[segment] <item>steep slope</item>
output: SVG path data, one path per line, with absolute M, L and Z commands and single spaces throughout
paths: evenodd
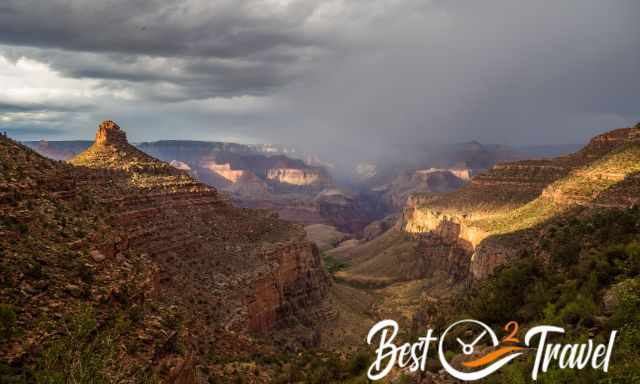
M 418 251 L 418 242 L 396 227 L 389 230 L 372 240 L 353 247 L 343 248 L 338 248 L 327 253 L 330 256 L 346 262 L 349 266 L 334 275 L 341 281 L 360 286 L 372 287 L 387 285 L 397 281 L 413 280 L 424 276 L 422 261 Z
M 132 346 L 132 350 L 110 360 L 121 368 L 120 375 L 131 375 L 133 370 L 158 375 L 172 382 L 166 370 L 157 370 L 164 360 L 175 374 L 195 374 L 195 366 L 203 367 L 212 376 L 221 375 L 227 359 L 274 349 L 269 338 L 277 338 L 279 347 L 301 343 L 309 345 L 317 342 L 313 323 L 324 318 L 323 300 L 330 285 L 316 247 L 304 240 L 304 230 L 273 218 L 271 213 L 236 208 L 219 198 L 215 190 L 190 178 L 186 173 L 148 156 L 127 143 L 125 134 L 114 122 L 107 121 L 100 125 L 93 146 L 70 162 L 75 166 L 50 161 L 7 139 L 3 139 L 2 158 L 2 231 L 3 267 L 11 271 L 3 274 L 2 303 L 14 310 L 25 308 L 1 352 L 2 361 L 21 361 L 20 366 L 33 370 L 40 363 L 38 351 L 30 350 L 44 339 L 67 340 L 55 336 L 62 326 L 65 313 L 77 314 L 82 306 L 106 315 L 119 313 L 107 304 L 113 302 L 129 311 L 126 316 L 135 318 L 136 326 L 127 324 L 121 342 Z M 51 326 L 42 329 L 37 318 L 45 318 Z M 100 369 L 113 377 L 119 370 Z M 80 339 L 73 341 L 83 345 L 88 341 Z M 167 358 L 159 359 L 168 347 Z M 43 273 L 48 283 L 40 282 Z M 99 324 L 103 315 L 95 315 Z
M 170 325 L 176 313 L 171 308 L 158 302 L 153 305 L 144 297 L 153 291 L 153 282 L 157 269 L 148 257 L 130 248 L 108 257 L 97 249 L 102 245 L 119 239 L 125 233 L 107 223 L 109 212 L 90 191 L 77 181 L 94 177 L 95 173 L 46 159 L 10 139 L 0 137 L 0 312 L 2 333 L 0 337 L 0 382 L 51 382 L 72 374 L 80 380 L 96 380 L 141 381 L 154 374 L 149 368 L 166 363 L 168 368 L 177 369 L 186 362 L 174 348 L 174 340 L 184 343 L 186 334 Z M 133 348 L 114 353 L 113 345 L 127 345 Z
M 340 243 L 350 238 L 350 236 L 337 230 L 336 228 L 323 224 L 314 224 L 305 227 L 305 231 L 308 239 L 316 244 L 320 251 L 321 252 L 334 248 Z
M 183 263 L 185 278 L 178 285 L 180 291 L 184 291 L 184 284 L 192 285 L 193 290 L 210 294 L 224 286 L 224 291 L 233 292 L 236 297 L 226 296 L 225 303 L 218 303 L 217 309 L 247 307 L 247 313 L 217 314 L 224 323 L 238 321 L 240 329 L 247 326 L 256 331 L 265 331 L 273 327 L 299 304 L 321 298 L 326 279 L 317 252 L 310 244 L 303 241 L 304 233 L 301 229 L 276 220 L 270 213 L 235 208 L 218 198 L 215 190 L 193 180 L 184 173 L 147 155 L 126 143 L 126 136 L 113 122 L 105 122 L 99 128 L 95 144 L 84 153 L 71 160 L 72 164 L 99 168 L 123 169 L 130 177 L 128 183 L 147 192 L 144 196 L 125 196 L 111 192 L 104 195 L 109 205 L 123 208 L 113 218 L 114 223 L 129 229 L 130 236 L 125 241 L 130 247 L 142 247 L 168 268 L 167 277 L 169 282 L 178 275 L 172 270 L 177 263 Z M 296 289 L 309 289 L 309 297 L 288 301 L 284 292 L 296 295 Z M 270 290 L 260 286 L 253 292 L 246 290 L 253 285 L 250 280 L 270 286 Z M 203 276 L 199 274 L 214 271 L 220 266 L 219 273 L 227 274 L 226 278 L 217 275 Z M 262 295 L 270 295 L 271 302 L 261 304 Z M 189 255 L 188 259 L 180 260 L 181 255 Z M 209 268 L 198 268 L 200 262 Z M 281 293 L 271 292 L 274 287 Z M 311 281 L 298 281 L 310 277 Z M 191 272 L 197 275 L 190 278 Z
M 403 229 L 424 239 L 426 258 L 442 258 L 440 254 L 431 254 L 431 244 L 445 240 L 451 245 L 451 250 L 462 249 L 460 256 L 451 258 L 461 267 L 460 273 L 463 277 L 466 270 L 470 270 L 474 278 L 484 278 L 498 265 L 523 252 L 523 236 L 535 236 L 527 231 L 535 228 L 551 218 L 577 206 L 591 208 L 606 206 L 626 207 L 637 203 L 638 199 L 632 192 L 637 186 L 637 173 L 640 169 L 640 127 L 617 130 L 595 137 L 586 147 L 574 154 L 550 160 L 522 161 L 497 165 L 488 172 L 477 176 L 468 187 L 452 193 L 433 196 L 416 196 L 410 199 L 410 207 L 404 212 Z
M 401 217 L 398 229 L 392 230 L 377 238 L 348 248 L 342 247 L 332 252 L 330 256 L 350 262 L 348 266 L 336 275 L 348 282 L 388 283 L 432 276 L 435 271 L 445 272 L 453 281 L 464 281 L 470 276 L 477 279 L 485 278 L 499 265 L 525 254 L 535 247 L 538 233 L 547 221 L 558 215 L 579 207 L 590 209 L 632 206 L 638 202 L 640 159 L 640 127 L 615 130 L 598 136 L 576 153 L 553 159 L 517 161 L 497 164 L 488 171 L 474 176 L 467 186 L 449 193 L 432 193 L 411 195 Z M 402 233 L 411 235 L 408 240 Z

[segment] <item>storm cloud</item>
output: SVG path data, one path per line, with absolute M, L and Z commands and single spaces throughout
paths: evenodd
M 640 121 L 640 21 L 640 2 L 629 0 L 604 2 L 595 0 L 551 1 L 338 0 L 316 1 L 293 0 L 159 1 L 6 0 L 0 4 L 0 81 L 5 85 L 0 93 L 0 110 L 0 129 L 8 127 L 18 139 L 33 139 L 41 133 L 51 139 L 90 138 L 99 120 L 111 117 L 125 127 L 134 140 L 186 138 L 294 144 L 328 155 L 367 158 L 393 151 L 409 143 L 414 145 L 475 140 L 487 143 L 515 144 L 580 143 L 599 132 Z M 42 131 L 49 121 L 51 131 Z

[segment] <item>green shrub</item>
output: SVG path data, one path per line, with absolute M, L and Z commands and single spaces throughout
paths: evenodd
M 538 313 L 542 311 L 544 303 L 540 303 L 547 297 L 542 268 L 533 259 L 526 259 L 519 262 L 499 268 L 492 276 L 477 287 L 475 292 L 469 295 L 467 309 L 474 318 L 493 324 L 501 325 L 510 320 L 524 321 L 529 320 Z M 535 297 L 534 301 L 529 301 L 530 297 Z
M 596 306 L 592 298 L 579 294 L 573 301 L 569 302 L 559 313 L 557 317 L 561 324 L 578 324 L 591 319 L 596 311 Z
M 7 340 L 11 338 L 14 335 L 17 316 L 15 312 L 12 307 L 6 304 L 0 304 L 0 339 Z
M 21 235 L 26 235 L 24 234 L 28 233 L 29 229 L 28 225 L 24 223 L 21 223 L 17 224 L 16 228 Z
M 331 256 L 325 256 L 324 259 L 324 263 L 327 270 L 330 274 L 333 274 L 339 271 L 348 267 L 349 263 L 345 261 L 337 259 Z
M 64 334 L 48 343 L 32 374 L 35 383 L 58 384 L 74 383 L 83 384 L 96 384 L 109 383 L 110 379 L 106 374 L 105 370 L 114 359 L 117 346 L 115 342 L 121 327 L 116 323 L 102 331 L 97 330 L 97 324 L 92 310 L 87 306 L 77 313 L 65 319 Z
M 364 352 L 360 352 L 353 356 L 350 360 L 347 367 L 349 373 L 354 376 L 358 375 L 364 371 L 368 367 L 370 362 L 370 355 Z

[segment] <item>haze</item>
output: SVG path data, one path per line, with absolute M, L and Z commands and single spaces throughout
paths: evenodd
M 326 155 L 361 158 L 401 154 L 407 144 L 416 145 L 477 140 L 486 143 L 518 145 L 581 143 L 596 133 L 636 123 L 640 118 L 638 103 L 640 99 L 640 1 L 469 1 L 387 0 L 321 1 L 253 0 L 119 1 L 5 0 L 0 5 L 0 128 L 19 140 L 92 138 L 98 122 L 110 117 L 126 129 L 132 141 L 167 139 L 221 140 L 248 143 L 280 143 L 297 145 Z

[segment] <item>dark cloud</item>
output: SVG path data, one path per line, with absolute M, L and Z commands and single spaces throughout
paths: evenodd
M 51 0 L 5 0 L 0 6 L 0 55 L 17 62 L 24 57 L 46 64 L 61 77 L 90 81 L 86 92 L 93 95 L 87 102 L 95 106 L 81 118 L 69 112 L 66 134 L 86 137 L 101 118 L 121 119 L 139 140 L 183 137 L 209 139 L 240 138 L 249 141 L 290 142 L 333 156 L 368 158 L 411 144 L 474 140 L 512 144 L 576 143 L 604 130 L 629 125 L 639 120 L 640 80 L 640 2 L 633 0 L 605 2 L 597 0 L 523 1 L 361 0 L 293 1 L 281 6 L 277 1 L 243 0 L 188 0 L 173 2 L 155 0 L 94 2 Z M 83 98 L 70 98 L 72 106 Z
M 272 14 L 268 5 L 259 1 L 245 0 L 205 1 L 181 1 L 171 2 L 155 0 L 87 2 L 83 0 L 51 0 L 44 2 L 37 0 L 5 0 L 0 18 L 0 42 L 8 44 L 66 49 L 76 51 L 129 53 L 135 55 L 224 57 L 228 58 L 245 57 L 269 50 L 312 45 L 312 41 L 296 30 L 312 10 L 313 6 L 305 5 L 295 7 L 282 14 Z
M 141 56 L 137 57 L 123 57 L 119 55 L 104 55 L 93 53 L 84 53 L 42 50 L 28 52 L 21 50 L 22 54 L 48 62 L 52 68 L 65 76 L 76 78 L 89 78 L 122 83 L 134 83 L 122 85 L 132 88 L 144 98 L 168 101 L 177 101 L 215 97 L 229 97 L 245 95 L 265 95 L 273 93 L 280 87 L 295 79 L 299 74 L 295 68 L 277 63 L 234 60 L 230 61 L 213 58 L 192 58 L 184 59 Z M 175 87 L 170 93 L 165 89 L 155 91 L 153 87 L 159 84 L 170 84 Z
M 337 157 L 343 150 L 340 142 L 354 143 L 355 150 L 373 157 L 398 144 L 472 140 L 510 144 L 583 142 L 595 133 L 631 124 L 640 118 L 637 101 L 640 97 L 640 24 L 636 21 L 640 12 L 640 2 L 561 1 L 552 3 L 499 1 L 467 2 L 436 2 L 434 9 L 393 20 L 389 18 L 383 28 L 373 29 L 370 39 L 377 49 L 355 51 L 336 66 L 323 68 L 307 83 L 295 88 L 295 101 L 292 112 L 315 128 L 314 140 L 331 141 Z
M 66 105 L 52 104 L 30 103 L 4 102 L 0 101 L 0 113 L 19 113 L 42 112 L 83 112 L 90 111 L 93 107 L 86 105 Z
M 279 10 L 272 5 L 253 0 L 212 1 L 204 0 L 170 2 L 153 0 L 96 2 L 51 0 L 46 2 L 27 0 L 8 0 L 0 14 L 0 43 L 19 48 L 7 49 L 5 54 L 16 59 L 23 56 L 32 57 L 47 63 L 66 76 L 138 83 L 170 83 L 179 89 L 172 95 L 154 95 L 148 90 L 138 90 L 146 96 L 166 100 L 175 100 L 267 94 L 295 79 L 301 64 L 311 56 L 323 51 L 332 40 L 309 36 L 303 29 L 305 21 L 314 11 L 313 2 L 306 2 Z

